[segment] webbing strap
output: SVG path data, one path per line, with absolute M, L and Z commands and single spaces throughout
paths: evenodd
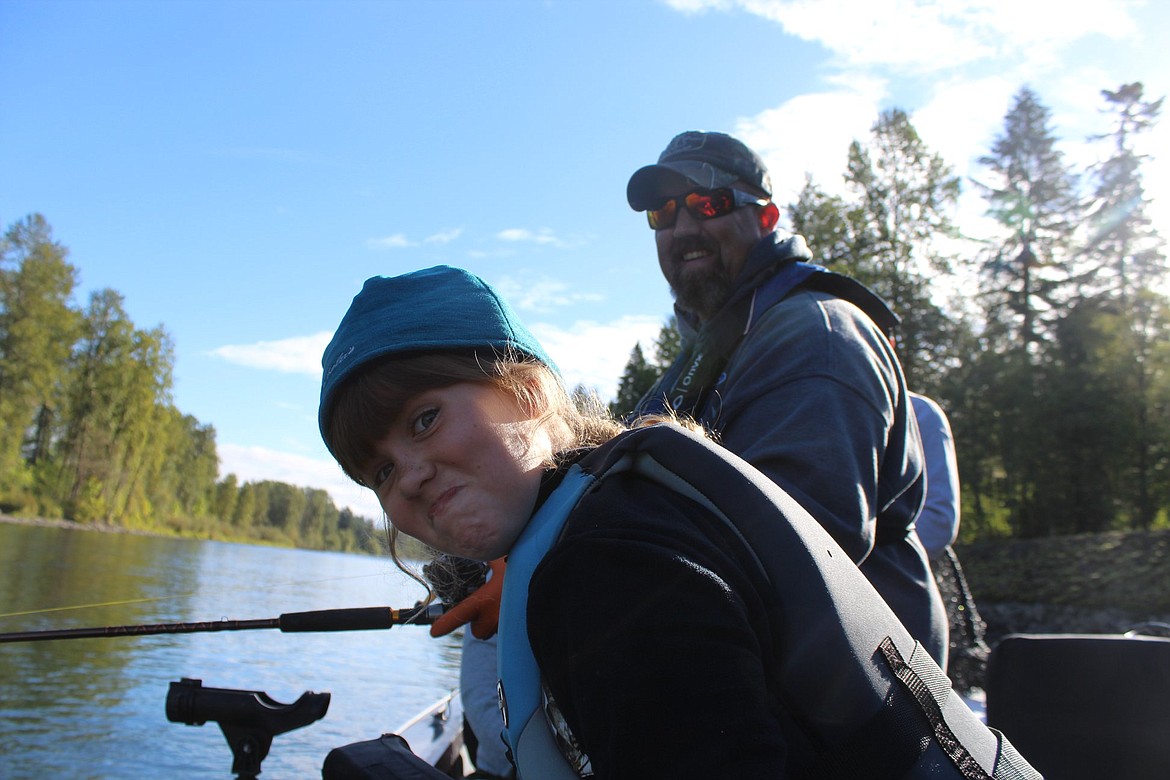
M 962 744 L 946 722 L 936 696 L 930 689 L 926 680 L 905 661 L 889 636 L 880 643 L 879 648 L 888 666 L 907 691 L 915 700 L 928 720 L 939 745 L 954 764 L 964 778 L 971 780 L 993 780 Z

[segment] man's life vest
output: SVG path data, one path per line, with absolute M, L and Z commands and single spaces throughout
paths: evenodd
M 581 497 L 613 475 L 628 471 L 699 503 L 740 538 L 775 596 L 769 618 L 777 641 L 772 670 L 779 698 L 817 753 L 817 778 L 850 778 L 1039 780 L 1039 776 L 1000 733 L 986 727 L 951 688 L 950 682 L 826 531 L 786 493 L 740 458 L 696 434 L 668 424 L 635 429 L 596 449 L 571 467 L 561 483 L 532 518 L 509 555 L 500 613 L 499 650 L 500 693 L 506 733 L 520 780 L 556 780 L 578 777 L 562 754 L 543 712 L 540 674 L 527 637 L 527 605 L 530 580 L 541 559 L 555 543 Z
M 718 391 L 728 377 L 725 369 L 737 347 L 765 313 L 797 290 L 821 292 L 853 304 L 869 318 L 878 330 L 888 338 L 892 338 L 901 321 L 878 295 L 855 279 L 829 270 L 822 266 L 800 260 L 787 260 L 746 294 L 736 298 L 695 336 L 649 391 L 645 393 L 627 419 L 668 412 L 691 417 L 709 430 L 717 428 L 722 410 L 722 401 Z M 900 543 L 911 530 L 906 520 L 882 511 L 877 517 L 875 544 Z
M 632 416 L 661 413 L 669 409 L 677 414 L 687 415 L 709 427 L 718 415 L 713 403 L 715 390 L 727 378 L 723 371 L 736 348 L 762 315 L 797 289 L 823 292 L 856 305 L 888 338 L 898 327 L 900 320 L 877 295 L 856 280 L 811 263 L 792 261 L 782 265 L 747 295 L 737 298 L 707 326 L 709 332 L 698 332 L 689 347 L 681 353 L 639 402 Z

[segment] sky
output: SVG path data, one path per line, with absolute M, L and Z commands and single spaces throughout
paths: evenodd
M 346 480 L 320 441 L 316 420 L 322 350 L 364 279 L 444 264 L 466 267 L 500 289 L 557 362 L 570 387 L 583 383 L 610 400 L 634 343 L 650 347 L 673 303 L 658 269 L 651 230 L 624 200 L 626 182 L 679 132 L 695 129 L 731 132 L 759 151 L 771 169 L 777 203 L 790 203 L 809 174 L 824 190 L 844 194 L 842 178 L 850 141 L 865 140 L 880 110 L 902 108 L 926 142 L 965 182 L 957 217 L 964 226 L 979 224 L 985 209 L 970 182 L 987 179 L 977 160 L 991 148 L 1017 91 L 1028 85 L 1048 108 L 1067 163 L 1080 166 L 1098 159 L 1086 137 L 1109 131 L 1100 91 L 1140 80 L 1149 100 L 1170 94 L 1170 2 L 1128 0 L 385 0 L 0 0 L 0 226 L 41 213 L 80 274 L 74 302 L 83 307 L 94 290 L 116 289 L 137 328 L 163 327 L 174 342 L 174 405 L 215 429 L 222 474 L 327 489 L 337 503 L 373 519 L 381 514 L 371 495 Z M 1163 236 L 1170 236 L 1170 122 L 1165 119 L 1140 150 L 1153 155 L 1144 172 L 1150 211 Z

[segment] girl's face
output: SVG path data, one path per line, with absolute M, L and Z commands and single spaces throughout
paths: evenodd
M 394 527 L 444 553 L 482 561 L 493 560 L 507 553 L 529 519 L 535 505 L 543 468 L 552 446 L 534 415 L 525 412 L 515 398 L 488 384 L 462 383 L 421 392 L 403 403 L 385 435 L 375 445 L 375 455 L 362 471 L 363 480 L 373 489 Z

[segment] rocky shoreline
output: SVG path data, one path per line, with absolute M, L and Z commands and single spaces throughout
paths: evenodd
M 986 641 L 992 646 L 1008 634 L 1058 633 L 1081 634 L 1122 634 L 1133 629 L 1151 624 L 1159 624 L 1166 627 L 1162 632 L 1152 629 L 1145 631 L 1166 637 L 1165 630 L 1170 630 L 1170 614 L 1136 613 L 1116 608 L 1092 608 L 1034 603 L 1007 603 L 977 602 L 977 608 L 986 624 Z
M 987 541 L 956 548 L 978 610 L 987 624 L 987 642 L 992 643 L 1008 633 L 1065 633 L 1118 634 L 1147 622 L 1170 623 L 1170 528 L 1147 531 L 1119 531 L 1042 539 Z

